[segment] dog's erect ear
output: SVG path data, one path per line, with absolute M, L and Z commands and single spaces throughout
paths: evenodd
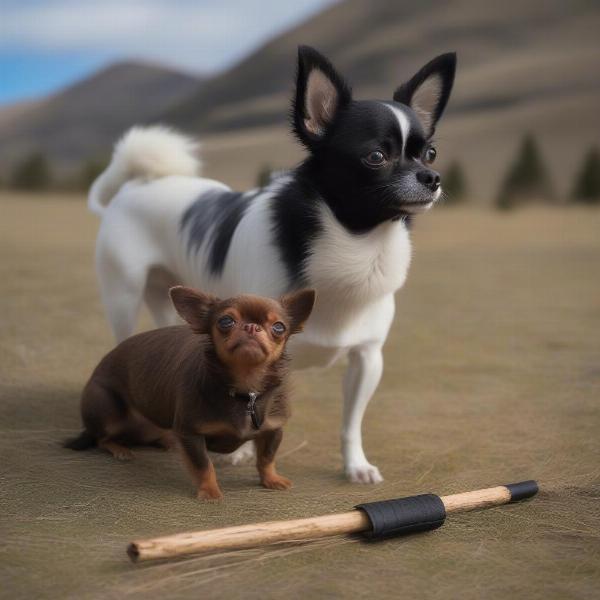
M 210 326 L 208 320 L 210 309 L 218 300 L 216 297 L 188 287 L 180 286 L 170 288 L 169 292 L 173 305 L 178 313 L 191 327 L 194 332 L 201 334 L 209 333 Z
M 300 46 L 298 50 L 298 59 L 296 91 L 292 114 L 294 131 L 302 143 L 310 148 L 324 137 L 329 126 L 334 120 L 339 110 L 351 102 L 351 90 L 329 61 L 313 48 L 306 46 Z
M 397 88 L 393 97 L 395 101 L 408 105 L 414 110 L 422 124 L 427 137 L 434 135 L 435 127 L 445 108 L 451 92 L 455 76 L 456 64 L 456 53 L 448 53 L 439 56 L 428 63 L 407 82 Z
M 316 292 L 312 289 L 305 289 L 288 294 L 284 296 L 280 299 L 280 303 L 285 309 L 290 319 L 290 334 L 302 332 L 304 324 L 312 312 L 316 298 Z

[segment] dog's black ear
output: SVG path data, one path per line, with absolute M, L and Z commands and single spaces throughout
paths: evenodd
M 297 292 L 290 293 L 284 296 L 280 299 L 280 303 L 285 309 L 290 319 L 290 334 L 302 332 L 304 324 L 309 317 L 313 309 L 316 299 L 316 291 L 312 289 L 304 289 Z
M 456 53 L 447 53 L 439 56 L 428 63 L 407 82 L 397 88 L 393 97 L 395 101 L 408 105 L 414 110 L 422 124 L 426 134 L 429 138 L 434 133 L 436 124 L 444 111 L 450 95 L 455 77 L 456 65 Z
M 220 300 L 216 297 L 188 287 L 180 286 L 176 286 L 169 290 L 170 297 L 175 308 L 178 313 L 191 327 L 194 333 L 205 334 L 210 332 L 210 326 L 208 318 L 211 307 Z
M 292 111 L 293 129 L 299 140 L 310 149 L 325 136 L 328 128 L 334 120 L 339 110 L 351 102 L 351 91 L 349 87 L 330 62 L 316 50 L 307 46 L 300 46 L 298 50 L 298 60 L 296 90 Z

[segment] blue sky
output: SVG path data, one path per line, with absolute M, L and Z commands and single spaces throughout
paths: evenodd
M 317 12 L 336 0 L 303 0 L 297 3 L 281 0 L 0 0 L 0 103 L 4 104 L 49 94 L 113 61 L 125 59 L 135 59 L 156 62 L 198 73 L 213 73 L 234 63 L 269 38 Z

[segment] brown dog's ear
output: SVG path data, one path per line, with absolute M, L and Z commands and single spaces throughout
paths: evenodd
M 290 318 L 290 334 L 302 332 L 304 324 L 312 312 L 316 299 L 316 291 L 312 289 L 305 289 L 297 292 L 291 293 L 284 296 L 280 299 L 280 303 L 284 307 Z
M 191 327 L 195 333 L 204 334 L 209 333 L 209 327 L 208 316 L 210 309 L 218 300 L 216 297 L 188 287 L 180 286 L 170 288 L 169 292 L 173 305 L 178 313 Z

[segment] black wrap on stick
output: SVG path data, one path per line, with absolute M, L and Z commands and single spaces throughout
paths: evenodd
M 444 523 L 446 516 L 445 506 L 439 496 L 432 494 L 423 494 L 414 496 L 389 500 L 359 504 L 355 508 L 364 511 L 368 516 L 372 526 L 372 530 L 363 532 L 364 536 L 370 538 L 381 538 L 436 529 Z

